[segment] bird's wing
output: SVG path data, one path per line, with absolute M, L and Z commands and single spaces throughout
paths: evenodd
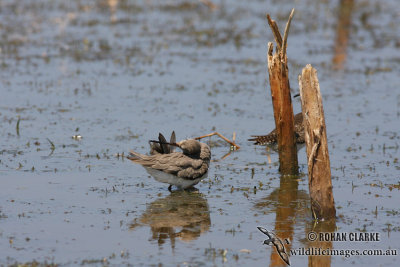
M 175 148 L 175 147 L 168 144 L 167 143 L 166 139 L 160 132 L 158 138 L 158 139 L 160 143 L 155 143 L 150 141 L 150 153 L 151 155 L 162 154 L 168 154 L 174 152 Z M 174 130 L 171 135 L 170 142 L 168 143 L 176 143 L 176 138 Z
M 200 166 L 197 168 L 191 166 L 184 168 L 183 168 L 179 171 L 177 175 L 182 178 L 186 179 L 190 179 L 193 180 L 201 177 L 207 173 L 209 164 L 208 162 L 202 162 Z
M 157 143 L 149 142 L 150 146 L 150 154 L 153 155 L 160 154 L 162 153 L 161 148 L 161 146 Z
M 170 138 L 170 142 L 171 144 L 175 144 L 176 142 L 176 136 L 175 131 L 173 131 Z M 169 146 L 170 150 L 170 154 L 171 153 L 175 151 L 175 147 L 173 146 Z
M 266 235 L 270 238 L 272 238 L 271 233 L 266 229 L 262 227 L 259 226 L 257 227 L 259 230 L 260 231 Z
M 160 144 L 161 150 L 161 154 L 166 154 L 170 153 L 169 145 L 165 143 L 167 143 L 167 142 L 164 136 L 160 133 L 159 132 L 159 137 L 158 137 Z
M 157 165 L 153 166 L 153 168 L 169 173 L 176 175 L 181 178 L 188 179 L 196 179 L 203 176 L 208 170 L 208 166 L 209 162 L 208 161 L 204 161 L 200 159 L 193 159 L 181 153 L 170 153 L 171 157 L 160 158 Z
M 279 253 L 280 256 L 283 261 L 289 266 L 290 266 L 290 261 L 288 256 L 286 252 L 282 253 Z
M 141 164 L 142 166 L 151 168 L 175 175 L 182 178 L 189 179 L 194 179 L 198 178 L 202 176 L 207 172 L 208 168 L 208 162 L 204 162 L 199 159 L 193 159 L 181 153 L 177 152 L 172 153 L 168 154 L 161 154 L 150 156 L 142 155 L 131 150 L 131 155 L 130 159 L 136 163 Z

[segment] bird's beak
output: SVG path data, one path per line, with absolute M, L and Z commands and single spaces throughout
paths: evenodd
M 175 146 L 180 147 L 182 143 L 182 141 L 181 141 L 177 143 L 174 143 Z
M 176 146 L 176 147 L 180 147 L 180 143 L 182 142 L 177 142 L 179 143 L 169 143 L 169 145 Z

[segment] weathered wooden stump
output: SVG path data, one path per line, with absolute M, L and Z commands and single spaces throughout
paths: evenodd
M 303 117 L 303 121 L 305 129 L 305 136 L 308 165 L 309 188 L 311 200 L 311 208 L 315 219 L 330 219 L 335 217 L 336 213 L 333 196 L 330 165 L 327 140 L 326 129 L 321 93 L 316 70 L 309 64 L 302 70 L 302 74 L 299 77 L 299 83 Z
M 291 175 L 298 174 L 298 163 L 296 143 L 294 131 L 294 118 L 291 98 L 286 50 L 288 34 L 292 17 L 294 13 L 294 8 L 292 11 L 287 22 L 283 39 L 282 38 L 277 25 L 275 21 L 271 19 L 269 15 L 267 15 L 268 22 L 274 35 L 276 46 L 276 50 L 273 55 L 273 44 L 268 42 L 268 65 L 269 79 L 274 112 L 274 116 L 278 138 L 278 145 L 280 168 L 280 172 L 285 175 Z

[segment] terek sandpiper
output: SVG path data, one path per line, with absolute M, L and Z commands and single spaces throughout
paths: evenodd
M 274 129 L 269 134 L 260 136 L 256 135 L 252 136 L 253 138 L 247 140 L 250 141 L 254 141 L 255 146 L 256 145 L 273 145 L 277 144 L 277 131 L 278 130 Z M 299 113 L 294 116 L 294 128 L 296 139 L 296 143 L 301 144 L 305 142 L 304 132 L 303 117 L 302 113 Z
M 148 173 L 154 177 L 157 181 L 170 184 L 168 188 L 171 192 L 172 185 L 176 186 L 180 189 L 185 189 L 197 184 L 206 177 L 211 157 L 210 147 L 206 144 L 193 139 L 189 139 L 174 143 L 169 143 L 161 141 L 151 141 L 152 143 L 159 144 L 159 146 L 152 146 L 152 155 L 148 156 L 130 150 L 130 154 L 127 158 L 145 167 Z M 183 152 L 172 152 L 168 146 L 175 146 L 180 148 Z

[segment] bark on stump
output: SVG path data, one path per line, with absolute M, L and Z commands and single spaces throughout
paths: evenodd
M 330 219 L 335 217 L 336 213 L 333 196 L 330 165 L 325 122 L 319 84 L 316 70 L 309 64 L 302 70 L 302 73 L 299 77 L 299 83 L 303 117 L 303 121 L 305 129 L 305 136 L 308 165 L 309 188 L 311 200 L 311 207 L 314 219 Z
M 293 109 L 291 99 L 287 59 L 286 53 L 288 33 L 290 27 L 290 23 L 294 13 L 294 8 L 289 17 L 285 30 L 283 40 L 282 38 L 277 25 L 275 21 L 271 19 L 269 15 L 267 15 L 268 22 L 270 26 L 274 36 L 276 44 L 276 50 L 273 55 L 273 44 L 268 42 L 268 65 L 269 79 L 274 112 L 274 117 L 277 131 L 280 168 L 280 172 L 285 175 L 293 175 L 298 174 L 298 163 L 296 141 L 294 131 L 294 120 Z

